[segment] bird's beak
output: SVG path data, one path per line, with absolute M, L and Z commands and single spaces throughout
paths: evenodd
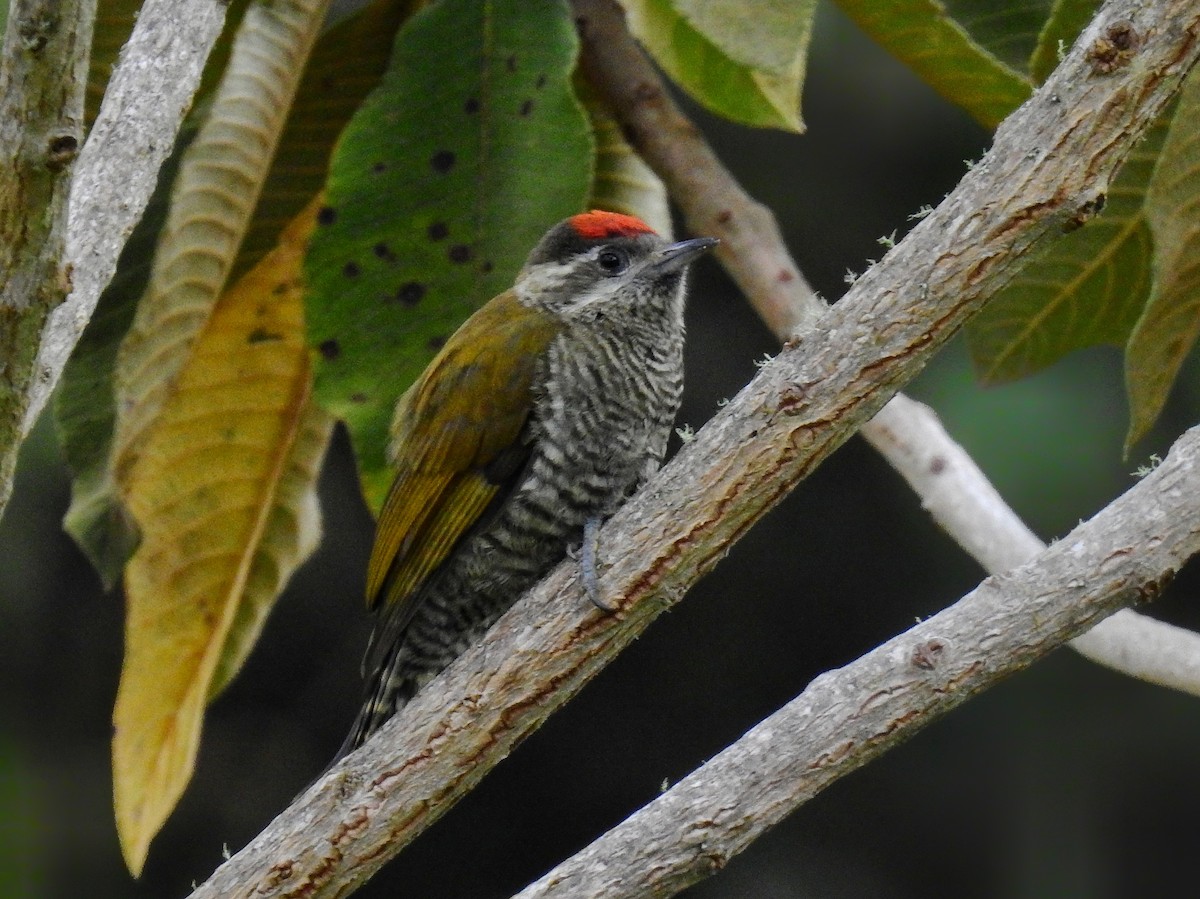
M 647 269 L 655 277 L 680 271 L 688 265 L 702 253 L 707 251 L 716 246 L 719 242 L 717 238 L 701 237 L 678 242 L 668 246 L 659 251 L 648 263 Z

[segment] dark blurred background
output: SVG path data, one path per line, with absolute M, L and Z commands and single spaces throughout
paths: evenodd
M 359 896 L 506 897 L 684 776 L 797 693 L 819 672 L 844 664 L 971 589 L 983 574 L 924 514 L 916 497 L 868 447 L 853 439 L 744 539 L 707 579 L 361 892 Z M 371 525 L 355 489 L 344 436 L 336 441 L 322 482 L 325 541 L 284 594 L 243 674 L 209 712 L 196 775 L 176 813 L 153 844 L 145 875 L 134 883 L 123 868 L 112 822 L 109 763 L 110 716 L 121 659 L 122 597 L 102 594 L 97 579 L 60 527 L 69 489 L 50 421 L 44 419 L 24 450 L 16 493 L 0 528 L 0 897 L 179 897 L 254 836 L 324 765 L 344 735 L 358 702 L 358 665 L 370 625 L 360 599 Z M 1194 875 L 1200 802 L 1200 700 L 1129 680 L 1063 651 L 979 697 L 809 803 L 690 896 L 706 899 L 809 897 L 1110 897 L 1172 895 Z M 827 6 L 820 13 L 805 93 L 806 136 L 749 131 L 692 111 L 723 158 L 753 194 L 774 208 L 804 272 L 827 298 L 841 295 L 845 272 L 883 254 L 875 238 L 910 227 L 907 216 L 923 204 L 936 204 L 988 145 L 988 134 L 934 95 Z M 1045 539 L 1064 534 L 1133 483 L 1132 470 L 1200 416 L 1195 364 L 1186 369 L 1161 425 L 1129 461 L 1120 458 L 1126 415 L 1119 355 L 1114 349 L 1079 353 L 1041 375 L 1000 389 L 975 386 L 961 339 L 943 352 L 909 391 L 933 405 L 1026 521 Z M 720 269 L 706 261 L 696 271 L 689 314 L 688 390 L 680 420 L 698 428 L 755 373 L 754 360 L 776 347 Z M 1184 571 L 1151 614 L 1200 629 L 1195 566 Z

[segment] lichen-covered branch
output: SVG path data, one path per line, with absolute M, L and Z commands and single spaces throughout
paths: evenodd
M 110 81 L 99 114 L 77 158 L 70 187 L 69 216 L 60 239 L 65 239 L 65 280 L 44 272 L 36 282 L 43 291 L 57 292 L 49 320 L 21 333 L 19 351 L 30 373 L 9 411 L 16 427 L 0 426 L 0 458 L 11 458 L 44 406 L 101 293 L 113 275 L 119 253 L 142 214 L 157 181 L 159 169 L 172 150 L 181 123 L 192 102 L 206 59 L 224 24 L 228 4 L 219 0 L 146 0 Z M 73 76 L 82 98 L 90 33 L 90 19 L 83 50 L 81 74 Z M 5 497 L 12 475 L 0 466 L 0 498 Z M 60 140 L 57 153 L 74 156 L 75 146 Z M 73 118 L 76 136 L 81 138 L 82 105 Z M 75 4 L 41 3 L 64 11 Z
M 877 411 L 1018 267 L 1030 249 L 1092 213 L 1122 159 L 1169 99 L 1199 53 L 1200 7 L 1183 0 L 1112 0 L 1050 80 L 997 131 L 995 146 L 938 208 L 733 399 L 655 479 L 615 515 L 600 534 L 599 585 L 620 609 L 614 616 L 600 613 L 583 597 L 572 562 L 563 564 L 503 617 L 484 640 L 467 651 L 362 748 L 342 761 L 194 893 L 193 897 L 345 896 L 430 825 L 718 561 L 727 549 L 813 468 Z M 1138 52 L 1122 67 L 1097 69 L 1087 47 L 1118 21 L 1138 35 Z M 1133 579 L 1122 601 L 1150 583 Z
M 70 290 L 73 272 L 64 252 L 71 169 L 83 139 L 83 106 L 96 0 L 15 0 L 9 8 L 0 66 L 0 202 L 0 515 L 9 497 L 35 366 L 38 338 L 48 317 Z
M 998 680 L 1025 667 L 1122 606 L 1153 597 L 1189 557 L 1200 551 L 1200 430 L 1187 431 L 1158 470 L 1029 563 L 1003 575 L 990 577 L 958 602 L 842 668 L 820 675 L 798 696 L 685 779 L 517 895 L 522 899 L 669 896 L 717 871 L 764 832 L 837 779 L 853 771 Z
M 707 144 L 704 137 L 673 100 L 655 69 L 627 30 L 622 11 L 610 0 L 574 0 L 575 13 L 585 21 L 583 62 L 591 82 L 606 99 L 632 142 L 665 183 L 694 233 L 721 236 L 717 257 L 782 343 L 811 324 L 824 306 L 804 279 L 784 243 L 772 213 L 745 192 Z M 998 573 L 1034 557 L 1045 546 L 1006 504 L 971 459 L 919 405 L 899 395 L 861 429 L 862 436 L 905 476 L 939 524 L 991 573 Z M 1129 611 L 1121 611 L 1070 645 L 1090 660 L 1141 679 L 1200 695 L 1200 635 Z M 935 471 L 927 471 L 921 464 L 934 458 L 944 463 Z

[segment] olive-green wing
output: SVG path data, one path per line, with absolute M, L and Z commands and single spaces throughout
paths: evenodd
M 501 491 L 510 488 L 530 449 L 521 441 L 533 404 L 532 388 L 537 363 L 557 330 L 552 319 L 521 305 L 511 291 L 492 300 L 467 320 L 400 400 L 393 424 L 392 460 L 396 474 L 380 515 L 367 576 L 367 606 L 386 608 L 390 631 L 404 629 L 423 584 Z

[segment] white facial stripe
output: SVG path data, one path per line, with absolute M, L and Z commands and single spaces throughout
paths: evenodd
M 523 273 L 516 285 L 517 294 L 523 301 L 536 300 L 540 297 L 550 295 L 558 291 L 567 280 L 572 270 L 572 265 L 548 262 L 537 265 Z
M 583 312 L 596 303 L 605 304 L 625 285 L 622 280 L 613 278 L 595 283 L 589 290 L 573 299 L 568 310 L 573 313 Z

